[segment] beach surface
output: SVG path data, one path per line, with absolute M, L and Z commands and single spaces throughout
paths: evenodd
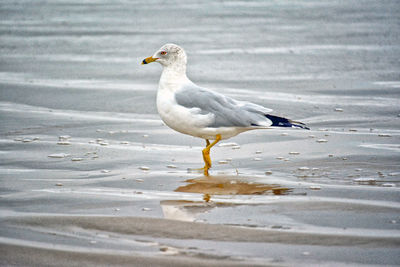
M 396 1 L 192 1 L 52 1 L 4 0 L 0 5 L 0 266 L 360 266 L 400 266 L 400 4 Z M 205 144 L 204 140 L 174 132 L 161 121 L 157 113 L 155 99 L 161 68 L 158 64 L 140 65 L 141 61 L 169 42 L 180 44 L 188 53 L 188 75 L 195 83 L 240 100 L 250 101 L 273 109 L 275 114 L 306 123 L 310 130 L 280 128 L 247 132 L 218 144 L 211 151 L 213 165 L 209 178 L 194 170 L 203 166 L 201 151 Z

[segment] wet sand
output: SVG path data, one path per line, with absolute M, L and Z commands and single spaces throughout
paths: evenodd
M 42 6 L 30 1 L 3 1 L 0 5 L 1 56 L 0 89 L 0 266 L 33 266 L 325 266 L 400 265 L 400 190 L 400 89 L 399 38 L 400 5 L 395 1 L 377 2 L 373 1 L 219 2 L 199 3 L 192 1 L 171 5 L 158 1 L 109 3 L 100 1 L 46 2 Z M 166 42 L 174 42 L 186 48 L 189 58 L 188 75 L 198 84 L 242 100 L 248 100 L 274 109 L 277 114 L 307 123 L 311 130 L 281 129 L 247 132 L 212 148 L 213 167 L 208 178 L 191 169 L 202 167 L 201 151 L 205 141 L 174 132 L 163 124 L 156 111 L 155 96 L 161 68 L 155 64 L 141 67 L 140 62 Z

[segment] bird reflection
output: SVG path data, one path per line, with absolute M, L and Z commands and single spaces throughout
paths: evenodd
M 260 194 L 269 195 L 284 195 L 290 192 L 290 189 L 282 187 L 276 184 L 266 184 L 249 181 L 246 177 L 232 176 L 205 176 L 198 178 L 194 179 L 190 179 L 185 182 L 189 183 L 189 184 L 179 187 L 174 191 L 181 192 L 200 193 L 204 194 L 204 200 L 208 202 L 212 195 L 262 195 Z
M 165 200 L 160 203 L 165 217 L 169 219 L 188 221 L 195 221 L 199 214 L 207 212 L 216 207 L 231 206 L 231 203 L 217 202 L 212 202 L 212 195 L 285 195 L 292 191 L 290 188 L 286 188 L 276 184 L 265 184 L 251 181 L 248 177 L 232 176 L 226 176 L 220 175 L 218 176 L 203 176 L 195 179 L 191 179 L 184 181 L 188 184 L 179 187 L 175 190 L 176 192 L 197 193 L 203 194 L 203 201 L 170 200 Z

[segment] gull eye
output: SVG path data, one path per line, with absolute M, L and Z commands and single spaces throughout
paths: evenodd
M 165 51 L 161 51 L 160 55 L 161 54 L 162 55 L 166 55 L 168 53 Z

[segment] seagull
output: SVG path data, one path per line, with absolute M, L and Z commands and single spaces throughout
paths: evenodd
M 210 154 L 210 149 L 220 141 L 233 137 L 243 132 L 258 129 L 267 129 L 271 127 L 288 127 L 309 129 L 304 123 L 293 121 L 289 119 L 270 114 L 273 110 L 250 102 L 239 101 L 214 91 L 198 86 L 189 79 L 186 74 L 187 56 L 183 48 L 175 44 L 165 44 L 151 56 L 144 59 L 141 64 L 148 64 L 154 62 L 161 64 L 163 68 L 159 83 L 157 95 L 157 109 L 160 116 L 166 125 L 178 132 L 200 138 L 205 139 L 206 143 L 206 147 L 202 150 L 203 159 L 205 164 L 202 169 L 205 176 L 209 176 L 209 170 L 212 165 Z

